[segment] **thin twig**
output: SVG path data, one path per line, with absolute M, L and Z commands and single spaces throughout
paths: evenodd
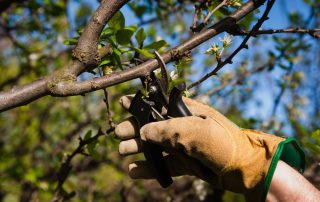
M 281 89 L 279 93 L 275 99 L 274 101 L 274 105 L 272 111 L 271 118 L 274 117 L 275 117 L 277 109 L 280 103 L 281 99 L 285 92 L 288 87 L 288 85 L 292 82 L 290 81 L 281 86 Z M 290 63 L 290 65 L 285 76 L 290 76 L 288 75 L 292 74 L 293 70 L 293 63 Z
M 243 81 L 244 79 L 249 77 L 254 74 L 261 72 L 268 68 L 271 65 L 268 61 L 268 63 L 263 65 L 256 68 L 255 68 L 249 72 L 246 72 L 245 75 L 234 76 L 236 77 L 230 80 L 231 81 L 224 82 L 220 85 L 206 92 L 202 95 L 200 95 L 200 97 L 205 96 L 211 96 L 216 93 L 228 86 L 232 86 L 234 85 L 243 83 Z
M 281 86 L 281 89 L 279 93 L 275 99 L 274 101 L 274 105 L 272 111 L 271 118 L 270 118 L 271 120 L 275 117 L 277 109 L 286 90 L 291 81 L 288 82 Z M 305 21 L 304 23 L 306 27 L 307 27 L 313 17 L 314 11 L 312 8 L 309 16 Z M 289 64 L 289 68 L 287 70 L 286 76 L 288 76 L 292 74 L 293 73 L 294 65 L 291 61 Z M 303 39 L 304 35 L 300 35 L 299 38 L 300 42 Z M 320 31 L 318 30 L 320 29 L 314 29 L 318 31 L 315 31 L 314 34 Z M 282 55 L 286 54 L 283 51 Z M 309 32 L 308 33 L 312 36 Z M 271 121 L 270 124 L 271 126 Z
M 195 11 L 194 14 L 193 20 L 191 28 L 191 30 L 193 30 L 197 28 L 199 19 L 199 15 L 201 11 L 201 8 L 200 8 L 196 6 L 194 6 Z
M 106 106 L 107 110 L 107 122 L 111 128 L 115 128 L 116 126 L 116 125 L 113 121 L 112 119 L 110 106 L 109 103 L 109 95 L 107 90 L 106 89 L 106 88 L 101 89 L 103 90 L 104 94 L 104 98 L 103 100 Z M 101 69 L 102 68 L 99 68 L 99 73 L 101 77 L 103 75 Z
M 227 5 L 228 0 L 223 0 L 220 4 L 211 11 L 210 11 L 206 17 L 203 22 L 205 26 L 206 25 L 207 25 L 210 18 L 213 14 L 223 6 Z
M 256 31 L 253 35 L 254 36 L 266 34 L 284 33 L 293 33 L 308 34 L 313 37 L 316 38 L 320 38 L 320 29 L 310 29 L 292 28 L 289 28 L 285 29 L 276 29 L 260 30 Z M 248 35 L 249 33 L 250 32 L 243 30 L 241 30 L 238 32 L 231 33 L 234 35 Z
M 85 146 L 91 143 L 99 138 L 100 136 L 108 134 L 115 130 L 111 126 L 106 132 L 106 133 L 101 130 L 101 128 L 99 129 L 97 134 L 85 140 L 80 137 L 79 138 L 79 144 L 77 148 L 69 155 L 68 154 L 66 158 L 64 161 L 61 165 L 58 172 L 57 173 L 57 177 L 58 183 L 54 193 L 54 196 L 51 202 L 58 202 L 67 200 L 74 196 L 76 194 L 73 192 L 69 193 L 65 193 L 63 186 L 64 183 L 67 179 L 71 171 L 72 167 L 71 162 L 76 155 L 79 154 L 83 154 L 84 152 L 83 150 Z
M 269 17 L 267 17 L 273 5 L 275 0 L 269 0 L 267 4 L 266 9 L 263 14 L 262 16 L 254 26 L 252 29 L 239 46 L 229 57 L 222 62 L 219 62 L 216 67 L 216 68 L 201 78 L 197 81 L 191 84 L 186 88 L 189 89 L 190 89 L 200 84 L 212 76 L 217 74 L 217 72 L 227 64 L 232 64 L 232 59 L 243 49 L 248 49 L 248 47 L 247 43 L 250 38 L 262 25 L 268 18 Z
M 204 1 L 199 1 L 199 4 L 195 4 L 195 11 L 193 20 L 192 25 L 190 28 L 192 32 L 197 33 L 195 32 L 199 32 L 207 25 L 204 23 L 199 23 L 200 19 L 200 15 L 202 11 L 202 10 L 206 9 L 210 6 L 212 5 L 213 1 L 209 0 L 202 0 Z
M 111 128 L 115 128 L 116 124 L 114 123 L 111 115 L 111 111 L 108 96 L 109 98 L 108 91 L 104 88 L 103 90 L 105 98 L 104 97 L 104 102 L 106 106 L 107 110 L 107 117 L 108 121 L 107 119 L 109 125 Z

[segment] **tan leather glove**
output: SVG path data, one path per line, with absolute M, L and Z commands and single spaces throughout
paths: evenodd
M 185 103 L 194 116 L 189 117 L 177 118 L 148 124 L 141 128 L 140 133 L 142 140 L 158 144 L 164 147 L 170 154 L 165 158 L 172 176 L 187 175 L 194 175 L 218 188 L 224 189 L 239 193 L 244 193 L 248 201 L 259 201 L 265 198 L 263 191 L 265 186 L 264 181 L 267 175 L 271 163 L 279 144 L 284 138 L 279 137 L 252 130 L 241 129 L 217 111 L 208 106 L 190 99 L 184 98 Z M 116 135 L 122 140 L 119 146 L 119 152 L 124 155 L 138 153 L 142 150 L 135 120 L 131 117 L 118 125 L 115 130 Z M 155 175 L 149 170 L 146 161 L 140 161 L 129 164 L 129 175 L 135 179 L 150 179 Z M 126 96 L 120 99 L 120 102 L 125 109 L 129 108 L 132 97 Z

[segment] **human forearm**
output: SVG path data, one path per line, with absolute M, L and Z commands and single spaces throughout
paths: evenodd
M 279 161 L 273 177 L 267 197 L 267 202 L 276 202 L 274 201 L 285 202 L 289 201 L 293 202 L 298 201 L 311 202 L 316 201 L 320 201 L 320 191 L 318 190 L 300 174 L 294 169 L 282 161 Z

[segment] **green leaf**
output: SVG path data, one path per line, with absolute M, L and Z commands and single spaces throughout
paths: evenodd
M 313 132 L 312 131 L 311 138 L 313 138 L 315 140 L 318 145 L 320 145 L 320 129 L 317 130 Z
M 143 46 L 143 43 L 146 38 L 146 33 L 145 33 L 143 28 L 142 28 L 140 29 L 139 29 L 135 36 L 136 39 L 140 48 L 141 47 Z
M 153 42 L 150 44 L 144 47 L 145 49 L 149 49 L 158 50 L 163 47 L 168 45 L 166 41 L 162 40 L 154 42 Z
M 126 27 L 124 28 L 130 30 L 134 32 L 137 30 L 137 24 L 136 24 L 129 26 Z
M 314 143 L 306 142 L 305 144 L 304 142 L 304 147 L 308 149 L 313 153 L 315 154 L 319 154 L 320 152 L 320 146 Z
M 143 5 L 136 5 L 136 3 L 130 3 L 128 4 L 130 8 L 134 11 L 135 15 L 139 18 L 141 18 L 147 10 L 147 6 Z
M 107 27 L 102 31 L 100 39 L 102 37 L 107 37 L 113 35 L 114 31 L 112 28 L 108 27 Z
M 154 54 L 152 52 L 151 54 L 149 50 L 145 49 L 134 48 L 137 52 L 143 55 L 148 58 L 155 58 Z
M 90 137 L 91 139 L 92 134 L 92 130 L 89 130 L 89 132 L 88 130 L 84 136 L 83 140 L 85 141 L 89 139 Z
M 145 6 L 137 6 L 135 9 L 135 14 L 140 18 L 141 18 L 147 9 L 147 7 Z
M 63 42 L 65 45 L 76 45 L 78 41 L 79 37 L 75 37 L 75 38 L 68 39 Z
M 33 169 L 29 169 L 25 174 L 24 178 L 29 181 L 35 183 L 37 181 L 37 177 L 35 171 Z
M 100 64 L 99 66 L 103 66 L 111 63 L 111 60 L 109 59 L 104 59 Z
M 159 8 L 156 9 L 156 14 L 159 19 L 162 20 L 163 18 L 163 14 L 162 16 L 161 9 Z
M 119 10 L 109 21 L 108 23 L 109 27 L 116 31 L 124 28 L 125 26 L 125 19 L 123 15 Z
M 125 28 L 125 29 L 118 30 L 116 34 L 116 40 L 120 45 L 124 45 L 129 44 L 132 36 L 134 32 L 134 31 Z
M 98 159 L 99 159 L 99 156 L 96 150 L 96 147 L 98 143 L 99 143 L 97 139 L 96 139 L 91 142 L 91 143 L 87 145 L 87 149 L 89 153 L 93 158 Z
M 121 57 L 122 53 L 116 48 L 113 49 L 112 57 L 113 55 L 113 60 L 114 58 L 117 65 L 118 65 L 120 69 L 124 69 L 122 67 L 121 61 Z

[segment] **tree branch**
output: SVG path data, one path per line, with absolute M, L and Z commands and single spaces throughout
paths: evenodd
M 0 112 L 19 106 L 23 105 L 49 94 L 53 96 L 64 96 L 81 95 L 111 86 L 149 74 L 152 71 L 158 68 L 158 62 L 154 59 L 150 59 L 144 63 L 133 68 L 87 81 L 80 82 L 76 82 L 76 76 L 84 70 L 85 66 L 80 62 L 76 60 L 70 63 L 69 67 L 66 67 L 43 79 L 7 92 L 0 93 Z M 266 1 L 264 0 L 257 1 L 249 1 L 232 14 L 211 27 L 195 35 L 187 41 L 162 55 L 163 60 L 167 63 L 175 59 L 179 54 L 192 49 L 222 32 L 230 29 L 235 23 L 260 6 Z M 82 39 L 78 44 L 81 50 L 88 50 L 88 48 L 97 48 L 92 46 L 82 45 L 86 40 Z M 121 5 L 124 1 L 118 1 L 115 5 L 117 8 Z M 110 9 L 115 12 L 108 3 L 109 6 L 104 5 L 103 9 Z M 90 27 L 92 22 L 98 19 L 93 17 L 87 26 Z M 102 24 L 92 26 L 100 30 L 102 26 Z M 96 39 L 97 34 L 94 34 L 95 37 L 89 37 L 93 40 Z M 103 19 L 108 20 L 108 16 L 104 15 Z M 108 4 L 104 1 L 100 4 Z M 82 34 L 89 33 L 89 31 Z M 111 0 L 112 2 L 116 0 Z
M 29 103 L 33 101 L 46 95 L 47 95 L 47 87 L 46 89 L 47 78 L 43 78 L 43 79 L 38 80 L 29 84 L 19 87 L 15 87 L 10 90 L 10 91 L 2 93 L 0 93 L 0 112 L 19 106 L 21 106 Z
M 83 151 L 86 145 L 87 145 L 98 139 L 101 135 L 106 135 L 114 131 L 114 130 L 113 126 L 106 131 L 106 133 L 99 129 L 97 134 L 85 140 L 79 137 L 79 144 L 77 148 L 69 155 L 68 154 L 66 158 L 64 161 L 61 165 L 57 174 L 57 178 L 58 182 L 54 195 L 53 199 L 50 201 L 55 202 L 64 201 L 69 198 L 74 196 L 74 192 L 69 193 L 65 193 L 63 186 L 64 183 L 67 179 L 69 175 L 72 168 L 71 162 L 74 157 L 79 154 L 83 154 Z
M 143 63 L 130 69 L 119 72 L 114 73 L 110 75 L 105 76 L 86 81 L 73 83 L 60 83 L 52 89 L 51 93 L 55 96 L 69 96 L 80 95 L 97 90 L 111 86 L 143 76 L 150 74 L 150 72 L 158 68 L 159 65 L 156 59 L 151 59 Z M 247 3 L 230 15 L 206 30 L 204 30 L 180 45 L 170 50 L 166 53 L 161 56 L 166 64 L 167 63 L 173 60 L 180 54 L 193 49 L 218 34 L 229 29 L 235 25 L 235 23 L 257 8 L 259 6 L 264 2 L 263 0 L 255 3 L 251 1 Z
M 254 26 L 242 42 L 236 50 L 232 52 L 230 56 L 222 62 L 221 61 L 219 62 L 218 60 L 218 63 L 215 69 L 214 69 L 210 72 L 201 78 L 197 81 L 191 84 L 186 88 L 189 89 L 190 89 L 198 85 L 206 80 L 212 76 L 217 74 L 218 71 L 226 65 L 228 64 L 232 64 L 232 59 L 243 49 L 248 49 L 248 47 L 247 43 L 251 36 L 261 27 L 264 22 L 264 21 L 268 20 L 268 15 L 273 5 L 275 0 L 269 0 L 266 8 L 262 16 Z
M 285 29 L 276 29 L 260 30 L 256 31 L 253 35 L 254 36 L 266 34 L 284 33 L 297 33 L 308 34 L 313 37 L 316 38 L 320 38 L 320 29 L 310 29 L 292 28 L 289 28 Z M 250 32 L 243 30 L 238 31 L 240 32 L 231 33 L 234 35 L 248 35 L 249 33 Z
M 86 27 L 81 35 L 75 48 L 73 51 L 73 57 L 78 59 L 82 63 L 83 63 L 85 67 L 94 67 L 99 65 L 101 59 L 99 55 L 98 46 L 99 38 L 103 29 L 107 23 L 118 10 L 130 0 L 103 0 Z M 80 69 L 77 75 L 85 69 Z
M 218 86 L 208 91 L 201 95 L 196 95 L 196 99 L 197 98 L 201 99 L 201 97 L 211 96 L 214 94 L 215 94 L 223 89 L 228 86 L 241 85 L 245 79 L 245 78 L 249 78 L 251 76 L 255 74 L 263 71 L 273 64 L 273 62 L 269 62 L 261 66 L 254 68 L 250 71 L 249 71 L 242 75 L 231 75 L 232 79 L 228 81 L 222 82 L 221 85 Z
M 76 81 L 76 77 L 93 63 L 89 61 L 88 63 L 81 59 L 72 61 L 68 65 L 61 69 L 56 71 L 52 74 L 48 76 L 38 80 L 26 85 L 19 87 L 15 87 L 9 91 L 0 93 L 0 112 L 11 109 L 15 107 L 21 106 L 29 103 L 39 98 L 50 94 L 50 89 L 57 85 L 57 83 L 62 82 L 72 82 Z M 78 44 L 75 48 L 73 52 L 74 54 L 87 57 L 85 52 L 97 54 L 97 57 L 93 57 L 91 60 L 97 59 L 97 58 L 106 53 L 98 53 L 97 41 L 105 25 L 110 18 L 129 0 L 103 0 L 90 21 L 86 26 L 84 31 L 80 37 Z M 96 43 L 96 46 L 91 45 Z

